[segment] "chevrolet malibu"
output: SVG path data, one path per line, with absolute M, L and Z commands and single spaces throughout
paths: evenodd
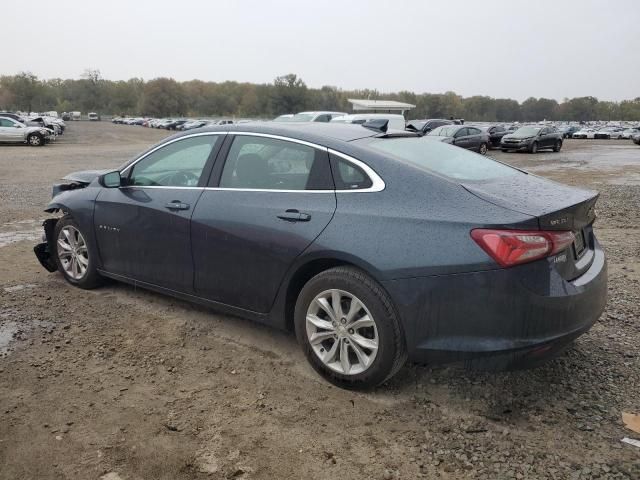
M 34 251 L 45 269 L 59 271 L 70 284 L 87 289 L 97 287 L 107 278 L 153 290 L 294 332 L 311 366 L 331 382 L 344 388 L 366 388 L 380 384 L 395 374 L 407 360 L 426 362 L 459 361 L 502 368 L 530 366 L 557 353 L 592 326 L 605 307 L 607 284 L 606 259 L 593 231 L 597 193 L 555 183 L 468 151 L 411 133 L 376 130 L 364 126 L 329 123 L 258 123 L 209 127 L 170 137 L 114 171 L 78 172 L 56 186 L 46 212 L 61 212 L 44 223 L 45 239 Z

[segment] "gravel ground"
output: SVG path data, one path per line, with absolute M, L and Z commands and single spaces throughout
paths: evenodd
M 567 141 L 561 152 L 533 155 L 490 152 L 497 158 L 556 180 L 601 191 L 596 232 L 607 251 L 610 264 L 609 304 L 600 321 L 562 356 L 534 370 L 498 373 L 467 371 L 457 365 L 440 367 L 408 365 L 389 383 L 370 393 L 347 392 L 328 385 L 308 367 L 292 336 L 149 292 L 114 283 L 93 291 L 77 290 L 41 268 L 31 252 L 53 181 L 73 170 L 114 167 L 165 136 L 165 132 L 136 127 L 74 122 L 58 143 L 40 149 L 18 146 L 0 148 L 0 377 L 0 479 L 51 478 L 124 480 L 218 478 L 271 479 L 277 478 L 470 479 L 640 479 L 640 448 L 621 443 L 623 436 L 640 439 L 640 435 L 624 428 L 621 412 L 640 413 L 640 149 L 625 141 Z

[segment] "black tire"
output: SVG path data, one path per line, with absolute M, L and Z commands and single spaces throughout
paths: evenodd
M 397 314 L 389 296 L 377 282 L 364 272 L 356 268 L 347 266 L 333 268 L 320 273 L 307 282 L 299 294 L 296 302 L 294 318 L 296 335 L 308 361 L 317 372 L 334 385 L 349 389 L 368 389 L 383 383 L 397 373 L 407 360 L 407 350 L 403 331 Z M 306 323 L 307 310 L 318 294 L 333 289 L 339 289 L 354 295 L 364 305 L 374 319 L 378 337 L 378 350 L 372 363 L 362 372 L 350 375 L 337 372 L 325 365 L 312 348 L 307 334 Z
M 45 143 L 44 137 L 40 134 L 36 133 L 33 133 L 27 136 L 27 143 L 31 146 L 37 147 L 39 146 L 43 146 Z
M 96 261 L 97 257 L 97 251 L 91 240 L 81 229 L 75 220 L 70 215 L 66 215 L 57 221 L 54 230 L 54 236 L 50 243 L 58 269 L 69 283 L 80 288 L 87 289 L 93 289 L 103 284 L 104 280 L 97 271 Z M 88 264 L 84 273 L 81 278 L 74 278 L 66 271 L 60 258 L 59 259 L 57 242 L 62 231 L 66 226 L 71 226 L 81 234 L 85 241 L 87 249 Z
M 562 142 L 561 140 L 557 140 L 554 145 L 553 150 L 554 152 L 558 152 L 560 151 L 562 146 Z
M 501 149 L 502 152 L 506 152 L 505 153 L 509 151 L 508 149 L 504 149 L 505 148 Z
M 533 154 L 537 153 L 538 149 L 538 145 L 537 141 L 534 141 L 529 148 L 529 153 L 533 153 Z
M 482 155 L 486 155 L 488 150 L 488 148 L 487 144 L 483 142 L 483 143 L 480 144 L 479 149 L 479 153 Z

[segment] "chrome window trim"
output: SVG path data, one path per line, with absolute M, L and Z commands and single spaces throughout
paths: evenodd
M 372 182 L 371 187 L 362 189 L 342 190 L 334 190 L 338 193 L 344 193 L 349 192 L 354 193 L 379 192 L 385 189 L 386 185 L 383 179 L 368 165 L 363 162 L 343 153 L 329 148 L 328 152 L 337 156 L 357 166 L 362 169 Z
M 233 188 L 225 187 L 200 187 L 170 186 L 142 186 L 130 185 L 119 187 L 123 188 L 177 189 L 194 189 L 212 191 L 266 192 L 283 193 L 364 193 L 379 192 L 385 189 L 386 185 L 383 179 L 368 165 L 363 162 L 348 155 L 330 148 L 310 142 L 293 138 L 278 135 L 254 132 L 236 131 L 221 131 L 217 132 L 203 132 L 182 136 L 157 146 L 137 159 L 120 172 L 122 176 L 137 164 L 137 163 L 156 151 L 168 145 L 181 140 L 194 137 L 212 135 L 228 135 L 251 136 L 269 138 L 301 144 L 313 148 L 322 150 L 335 155 L 357 166 L 365 172 L 372 182 L 372 186 L 367 188 L 359 189 L 304 190 L 268 189 Z

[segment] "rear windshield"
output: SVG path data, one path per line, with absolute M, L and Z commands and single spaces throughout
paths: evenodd
M 461 128 L 458 126 L 454 126 L 444 125 L 446 126 L 441 126 L 429 132 L 428 135 L 435 136 L 444 136 L 448 137 L 456 135 L 454 134 Z
M 520 171 L 481 155 L 474 153 L 462 148 L 431 140 L 424 137 L 410 138 L 380 138 L 372 139 L 368 145 L 373 149 L 388 155 L 400 161 L 452 179 L 465 181 L 478 180 L 485 180 L 517 175 Z

